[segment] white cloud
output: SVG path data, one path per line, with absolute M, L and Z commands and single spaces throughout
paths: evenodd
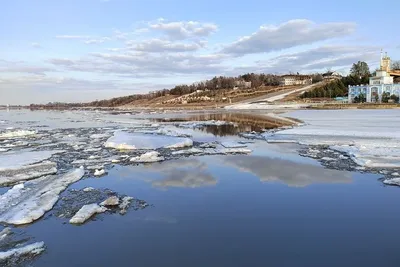
M 365 61 L 378 60 L 379 54 L 379 48 L 371 46 L 322 46 L 299 52 L 282 54 L 265 60 L 260 60 L 255 62 L 250 66 L 235 69 L 232 73 L 254 72 L 277 73 L 281 74 L 291 72 L 307 72 L 324 71 L 329 68 L 336 69 L 350 68 L 352 63 L 359 61 L 357 60 Z
M 172 39 L 177 40 L 181 40 L 191 38 L 207 37 L 218 30 L 218 26 L 213 23 L 205 23 L 194 21 L 186 21 L 172 22 L 168 22 L 161 18 L 156 22 L 150 22 L 149 25 L 150 29 L 158 30 L 163 32 Z
M 42 48 L 42 47 L 39 43 L 35 42 L 31 43 L 31 46 L 34 48 Z
M 74 35 L 73 35 L 57 35 L 56 38 L 61 39 L 87 39 L 92 37 L 90 36 Z
M 297 19 L 288 21 L 279 25 L 269 25 L 261 26 L 259 30 L 248 36 L 243 37 L 231 44 L 226 46 L 222 51 L 229 54 L 240 55 L 259 53 L 268 52 L 309 44 L 334 38 L 347 36 L 355 31 L 356 25 L 350 22 L 340 22 L 317 24 L 309 20 L 301 19 Z
M 172 42 L 167 40 L 157 39 L 151 39 L 144 41 L 140 42 L 132 41 L 128 41 L 127 44 L 129 48 L 137 51 L 150 52 L 182 52 L 195 51 L 205 47 L 206 42 L 190 43 L 186 43 Z
M 102 38 L 94 39 L 89 39 L 83 42 L 86 44 L 98 44 L 106 42 L 104 41 L 109 41 L 112 39 L 108 37 L 100 37 Z

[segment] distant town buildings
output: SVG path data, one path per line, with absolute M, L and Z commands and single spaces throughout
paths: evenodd
M 281 86 L 300 85 L 305 85 L 312 84 L 312 77 L 309 75 L 302 75 L 296 74 L 298 75 L 292 74 L 294 75 L 290 74 L 289 75 L 285 75 L 281 76 L 280 77 L 279 81 Z
M 342 78 L 341 74 L 335 71 L 331 71 L 327 72 L 323 74 L 322 75 L 324 80 L 330 81 L 328 80 L 333 80 Z
M 235 87 L 244 88 L 249 89 L 247 88 L 251 88 L 252 84 L 251 82 L 247 82 L 243 80 L 239 80 L 241 81 L 235 81 L 234 83 Z
M 391 59 L 387 55 L 383 56 L 382 51 L 381 53 L 380 68 L 376 72 L 375 76 L 371 76 L 369 79 L 369 85 L 363 85 L 349 86 L 348 91 L 348 102 L 350 103 L 354 102 L 355 98 L 364 98 L 366 102 L 382 102 L 382 98 L 384 94 L 389 97 L 393 95 L 399 97 L 400 95 L 400 84 L 394 84 L 394 76 L 400 76 L 400 73 L 391 71 L 390 67 L 391 63 Z

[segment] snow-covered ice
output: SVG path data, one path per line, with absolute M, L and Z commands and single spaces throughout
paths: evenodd
M 93 204 L 84 205 L 70 220 L 69 222 L 72 224 L 82 224 L 85 222 L 94 215 L 98 213 L 102 213 L 108 210 L 107 209 L 107 208 L 99 206 L 97 203 L 93 203 Z
M 248 147 L 246 146 L 248 145 L 239 143 L 233 142 L 222 142 L 221 145 L 226 148 L 241 148 Z
M 123 131 L 116 131 L 112 137 L 111 137 L 105 142 L 104 146 L 108 148 L 123 149 L 131 150 L 134 149 L 155 149 L 163 147 L 170 148 L 176 148 L 190 146 L 194 143 L 191 139 L 187 138 L 157 135 L 153 135 L 138 133 L 130 133 Z
M 119 205 L 119 198 L 116 196 L 112 196 L 108 198 L 101 203 L 100 202 L 100 206 L 115 206 Z
M 0 154 L 0 171 L 11 170 L 15 170 L 24 166 L 36 163 L 48 159 L 53 155 L 64 151 L 60 151 L 54 150 L 56 151 L 33 151 L 15 152 L 11 152 Z
M 119 212 L 121 215 L 126 214 L 127 210 L 129 207 L 133 199 L 133 197 L 125 196 L 127 197 L 123 197 L 121 203 L 119 204 L 120 212 Z
M 101 176 L 105 174 L 105 170 L 103 169 L 98 170 L 100 169 L 96 169 L 94 173 L 94 176 Z
M 31 136 L 36 134 L 36 131 L 26 130 L 17 130 L 13 131 L 8 131 L 0 133 L 0 140 L 3 139 L 10 139 L 14 138 L 21 137 Z
M 4 252 L 0 252 L 0 261 L 3 261 L 8 259 L 12 257 L 18 257 L 29 254 L 33 255 L 37 255 L 41 253 L 45 250 L 45 246 L 44 242 L 38 242 L 31 244 L 20 247 L 15 248 Z
M 298 111 L 285 114 L 285 116 L 297 118 L 305 122 L 305 126 L 297 127 L 277 132 L 274 137 L 278 140 L 283 139 L 295 140 L 302 144 L 311 145 L 330 145 L 332 149 L 345 153 L 356 163 L 361 166 L 372 167 L 381 167 L 385 168 L 400 167 L 400 130 L 400 110 L 392 109 L 394 110 L 316 110 Z
M 40 163 L 19 167 L 21 168 L 8 169 L 4 170 L 0 170 L 0 186 L 14 184 L 18 182 L 23 181 L 34 179 L 46 175 L 55 174 L 57 171 L 57 165 L 53 162 L 48 161 Z
M 81 179 L 84 174 L 84 168 L 79 168 L 59 176 L 47 176 L 21 184 L 15 186 L 2 195 L 0 195 L 0 222 L 17 225 L 30 223 L 42 217 L 47 211 L 51 210 L 59 198 L 59 194 L 67 188 L 71 184 Z
M 156 151 L 150 151 L 139 156 L 131 158 L 130 160 L 131 162 L 146 163 L 156 162 L 163 161 L 166 159 L 162 156 Z

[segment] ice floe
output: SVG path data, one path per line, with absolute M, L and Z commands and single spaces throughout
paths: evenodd
M 127 210 L 129 207 L 133 199 L 133 197 L 125 196 L 127 197 L 123 197 L 121 203 L 119 204 L 120 212 L 118 212 L 122 215 L 126 214 Z
M 159 152 L 155 151 L 152 151 L 148 152 L 139 156 L 131 158 L 130 160 L 131 162 L 146 163 L 157 162 L 165 160 L 166 159 L 162 156 L 160 156 Z
M 105 174 L 105 170 L 103 169 L 98 170 L 100 169 L 96 169 L 94 173 L 94 176 L 101 176 Z
M 46 175 L 55 174 L 57 171 L 57 165 L 53 162 L 48 161 L 44 162 L 21 167 L 19 168 L 0 170 L 0 186 L 8 185 L 17 183 L 23 181 L 34 179 Z
M 119 205 L 120 202 L 118 197 L 116 196 L 112 196 L 108 198 L 101 203 L 100 202 L 100 206 L 115 206 Z
M 64 151 L 59 151 L 55 150 L 53 151 L 33 151 L 15 152 L 11 152 L 0 154 L 0 171 L 15 170 L 24 166 L 36 163 L 50 158 L 53 155 Z
M 138 133 L 131 133 L 123 131 L 116 131 L 113 136 L 108 139 L 105 143 L 104 146 L 108 148 L 113 148 L 122 150 L 124 149 L 128 150 L 137 149 L 155 149 L 163 147 L 170 148 L 177 148 L 181 147 L 190 146 L 193 144 L 193 140 L 186 138 L 176 137 L 157 135 L 153 135 Z
M 239 143 L 233 142 L 221 142 L 221 145 L 226 148 L 241 148 L 248 147 L 246 146 L 248 145 Z
M 94 215 L 98 213 L 102 213 L 108 210 L 107 209 L 107 208 L 99 206 L 97 203 L 93 203 L 93 204 L 84 205 L 70 220 L 69 222 L 72 224 L 82 224 L 85 222 Z
M 310 110 L 306 111 L 298 111 L 284 115 L 297 118 L 305 121 L 305 125 L 277 132 L 271 139 L 288 139 L 297 141 L 301 144 L 310 145 L 328 145 L 335 150 L 346 154 L 358 165 L 371 168 L 391 168 L 400 167 L 400 133 L 398 130 L 400 127 L 400 118 L 398 110 L 341 110 L 313 111 Z
M 0 196 L 0 222 L 17 225 L 30 223 L 40 218 L 48 211 L 52 209 L 52 208 L 59 198 L 59 194 L 67 188 L 71 184 L 81 179 L 84 174 L 84 168 L 79 168 L 62 175 L 47 176 L 22 184 L 17 185 L 10 189 L 4 194 Z
M 0 262 L 3 261 L 7 260 L 10 258 L 23 256 L 28 254 L 33 255 L 37 255 L 41 253 L 45 250 L 45 246 L 44 242 L 38 242 L 31 244 L 20 247 L 15 248 L 4 252 L 0 252 Z
M 8 131 L 1 133 L 0 134 L 0 140 L 3 139 L 9 139 L 21 137 L 31 136 L 36 134 L 36 131 L 26 130 L 17 130 L 13 131 Z

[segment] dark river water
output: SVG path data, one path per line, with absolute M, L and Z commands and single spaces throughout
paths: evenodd
M 400 201 L 400 188 L 383 186 L 376 175 L 372 175 L 324 169 L 316 161 L 298 156 L 294 152 L 294 145 L 275 145 L 263 143 L 251 156 L 225 156 L 193 157 L 149 165 L 116 167 L 107 176 L 82 180 L 71 187 L 79 189 L 89 186 L 110 189 L 145 200 L 153 206 L 137 211 L 129 211 L 125 216 L 105 214 L 97 215 L 95 219 L 81 226 L 60 223 L 61 219 L 47 216 L 39 222 L 29 226 L 29 234 L 46 243 L 47 251 L 34 262 L 33 266 L 192 266 L 196 267 L 249 266 L 399 266 L 400 234 L 397 230 L 400 222 L 400 215 L 394 205 Z

